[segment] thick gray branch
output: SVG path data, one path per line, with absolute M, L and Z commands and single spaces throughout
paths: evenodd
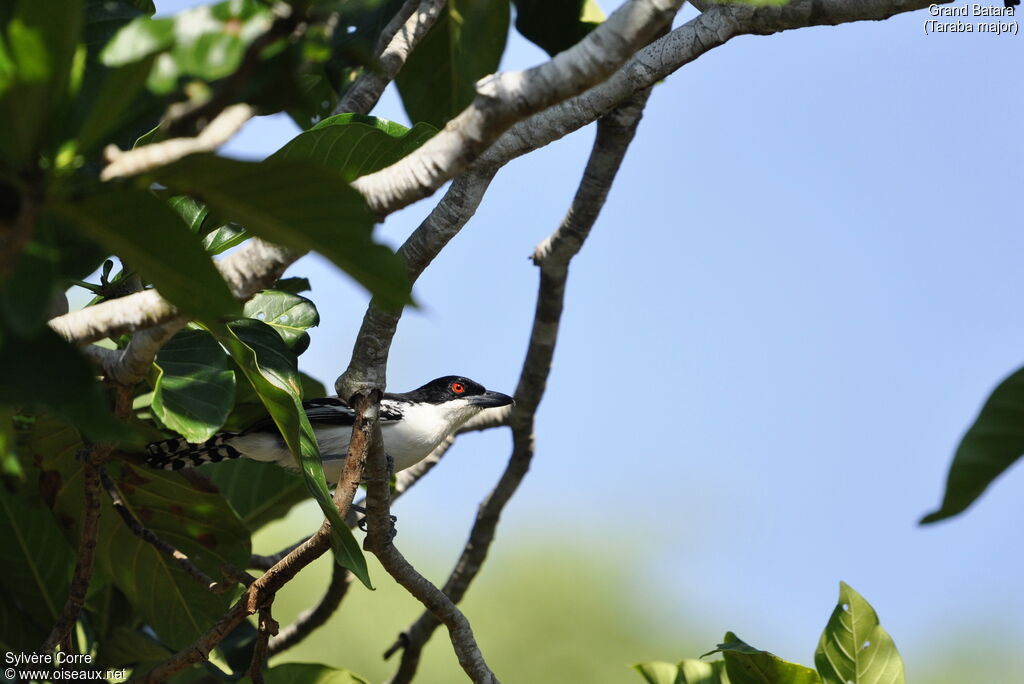
M 646 90 L 599 121 L 597 136 L 582 179 L 569 211 L 556 231 L 536 249 L 533 260 L 540 268 L 540 280 L 533 329 L 515 395 L 516 402 L 509 417 L 513 435 L 513 452 L 505 471 L 492 491 L 482 504 L 461 556 L 443 588 L 444 593 L 456 604 L 461 600 L 483 565 L 504 507 L 514 494 L 529 468 L 534 452 L 534 421 L 536 411 L 543 396 L 553 356 L 563 305 L 569 262 L 582 246 L 597 218 L 634 134 L 650 91 Z M 435 615 L 425 611 L 386 654 L 403 649 L 402 661 L 390 684 L 398 684 L 411 681 L 417 669 L 422 649 L 439 624 Z
M 787 5 L 779 7 L 758 7 L 711 4 L 705 12 L 640 50 L 609 79 L 580 95 L 562 102 L 515 124 L 498 139 L 473 166 L 480 170 L 498 168 L 509 161 L 550 143 L 594 121 L 614 108 L 627 97 L 655 84 L 712 49 L 739 35 L 750 34 L 766 35 L 786 30 L 819 25 L 831 25 L 864 20 L 883 20 L 900 13 L 924 8 L 932 3 L 921 0 L 906 1 L 856 0 L 795 0 Z
M 76 343 L 87 343 L 165 323 L 179 316 L 178 311 L 155 290 L 150 289 L 62 315 L 49 320 L 50 327 L 67 340 Z M 217 262 L 217 266 L 235 297 L 243 302 L 277 281 L 286 268 L 303 256 L 305 252 L 271 244 L 258 239 L 251 239 L 236 252 Z
M 358 179 L 353 184 L 364 196 L 371 208 L 381 215 L 386 215 L 428 195 L 465 169 L 510 126 L 526 117 L 582 92 L 607 78 L 669 23 L 684 0 L 630 0 L 580 42 L 542 65 L 520 72 L 501 72 L 482 79 L 477 85 L 477 96 L 469 106 L 419 149 L 388 168 Z
M 397 75 L 407 60 L 410 53 L 436 21 L 445 4 L 445 0 L 408 0 L 382 33 L 382 37 L 388 39 L 384 46 L 379 49 L 378 69 L 366 69 L 348 89 L 332 114 L 348 112 L 366 113 L 373 109 L 386 87 Z

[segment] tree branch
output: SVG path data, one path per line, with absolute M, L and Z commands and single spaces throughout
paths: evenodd
M 195 137 L 173 138 L 165 141 L 144 145 L 128 151 L 122 151 L 115 145 L 109 145 L 103 151 L 108 163 L 99 176 L 104 181 L 136 175 L 170 164 L 194 153 L 213 151 L 229 141 L 255 114 L 255 109 L 247 104 L 236 104 L 224 109 Z
M 190 560 L 188 556 L 160 537 L 141 523 L 128 508 L 116 486 L 107 474 L 102 469 L 99 473 L 99 478 L 112 503 L 115 510 L 133 534 L 173 560 L 176 565 L 193 579 L 213 593 L 218 594 L 225 592 L 236 584 L 233 580 L 216 581 L 200 569 Z
M 553 356 L 563 305 L 569 262 L 582 246 L 597 218 L 634 134 L 650 91 L 641 93 L 598 122 L 597 136 L 579 187 L 568 212 L 557 230 L 538 247 L 533 257 L 540 270 L 540 281 L 532 333 L 510 416 L 513 436 L 513 453 L 498 483 L 482 504 L 460 558 L 444 586 L 444 594 L 456 603 L 460 601 L 481 568 L 493 540 L 501 513 L 528 471 L 534 452 L 534 418 L 544 392 Z M 410 682 L 415 675 L 423 648 L 439 624 L 435 615 L 425 611 L 385 654 L 386 658 L 403 648 L 402 660 L 391 684 Z
M 388 37 L 383 47 L 378 48 L 378 69 L 365 69 L 348 89 L 331 114 L 349 112 L 366 113 L 373 109 L 388 84 L 393 80 L 404 65 L 412 51 L 436 21 L 445 4 L 445 0 L 408 0 L 382 33 L 382 39 Z
M 657 83 L 704 54 L 737 36 L 748 34 L 766 35 L 786 30 L 822 25 L 831 25 L 864 20 L 883 20 L 900 13 L 924 8 L 932 4 L 923 0 L 793 0 L 784 6 L 760 6 L 702 3 L 710 5 L 703 13 L 640 50 L 613 75 L 598 86 L 517 123 L 502 135 L 472 167 L 479 170 L 495 169 L 513 159 L 550 143 L 592 122 L 613 109 L 626 98 Z M 952 0 L 943 0 L 937 4 L 945 4 Z
M 43 653 L 49 653 L 67 638 L 76 623 L 84 605 L 93 570 L 101 505 L 99 495 L 99 463 L 111 448 L 93 445 L 85 455 L 83 466 L 84 508 L 76 563 L 68 597 L 61 613 L 47 638 L 39 650 Z
M 155 290 L 149 289 L 55 317 L 49 321 L 50 327 L 68 341 L 81 344 L 95 341 L 108 337 L 127 333 L 165 323 L 179 316 L 178 311 Z M 237 251 L 218 261 L 217 266 L 235 297 L 241 301 L 246 301 L 258 292 L 274 284 L 288 267 L 304 255 L 305 251 L 277 246 L 253 237 Z
M 578 43 L 545 63 L 522 72 L 501 72 L 482 79 L 477 85 L 477 96 L 471 104 L 421 147 L 389 167 L 357 179 L 352 185 L 362 193 L 371 209 L 384 216 L 428 195 L 464 170 L 510 126 L 526 117 L 582 92 L 607 78 L 669 23 L 684 0 L 629 0 Z
M 368 421 L 372 431 L 365 478 L 367 497 L 367 533 L 364 546 L 375 555 L 388 573 L 429 610 L 431 615 L 447 627 L 454 650 L 461 666 L 473 682 L 489 684 L 499 682 L 487 665 L 473 635 L 469 621 L 447 596 L 418 572 L 402 555 L 392 543 L 392 530 L 389 510 L 390 496 L 389 478 L 377 414 L 375 409 Z M 379 392 L 375 394 L 374 410 L 379 401 Z
M 263 673 L 269 654 L 269 639 L 278 633 L 278 623 L 272 617 L 270 604 L 259 609 L 257 636 L 249 668 L 247 673 L 253 684 L 265 684 Z
M 442 199 L 399 249 L 398 253 L 406 263 L 410 284 L 414 283 L 418 277 L 443 248 L 462 228 L 474 214 L 495 172 L 468 172 L 455 179 Z M 354 345 L 353 353 L 347 370 L 336 380 L 335 389 L 340 397 L 349 397 L 377 390 L 384 391 L 388 353 L 401 313 L 383 309 L 371 300 Z

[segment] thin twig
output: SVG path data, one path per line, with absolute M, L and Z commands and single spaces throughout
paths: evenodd
M 251 556 L 247 566 L 253 569 L 268 570 L 279 562 L 298 547 L 307 542 L 310 538 L 308 536 L 286 547 L 277 553 L 268 555 L 262 555 L 254 554 Z
M 135 536 L 148 543 L 165 555 L 172 559 L 177 566 L 196 581 L 213 593 L 219 594 L 227 591 L 230 587 L 235 586 L 235 582 L 229 580 L 220 582 L 213 579 L 194 564 L 189 557 L 146 527 L 135 517 L 121 496 L 115 484 L 105 472 L 100 471 L 99 478 L 112 503 L 115 510 Z
M 332 113 L 336 114 L 347 112 L 367 113 L 373 109 L 386 87 L 397 75 L 413 50 L 437 20 L 445 4 L 445 0 L 407 0 L 399 12 L 385 28 L 381 35 L 382 39 L 390 33 L 387 42 L 377 50 L 378 58 L 378 68 L 364 70 L 348 89 Z
M 302 569 L 321 556 L 330 548 L 330 526 L 325 521 L 315 534 L 251 584 L 234 605 L 190 646 L 176 653 L 143 675 L 140 680 L 146 684 L 162 682 L 183 669 L 208 658 L 210 652 L 236 627 L 249 615 L 258 611 L 261 606 Z M 249 609 L 251 604 L 256 604 L 254 609 Z
M 93 445 L 86 454 L 83 460 L 83 474 L 84 504 L 77 558 L 68 597 L 61 613 L 47 638 L 39 650 L 43 653 L 50 653 L 57 644 L 66 640 L 77 621 L 83 607 L 93 571 L 101 505 L 99 494 L 101 451 L 109 452 L 110 448 Z
M 265 684 L 263 673 L 269 653 L 268 646 L 271 637 L 278 633 L 278 624 L 272 617 L 270 605 L 266 605 L 259 610 L 257 634 L 255 645 L 249 668 L 247 673 L 253 684 Z
M 535 414 L 544 392 L 553 356 L 563 305 L 569 262 L 582 246 L 597 218 L 634 134 L 650 91 L 636 96 L 599 122 L 597 136 L 582 179 L 569 211 L 556 231 L 537 248 L 533 259 L 540 268 L 540 281 L 531 339 L 515 395 L 516 402 L 510 415 L 513 437 L 513 452 L 505 471 L 480 508 L 460 558 L 444 586 L 444 594 L 455 602 L 460 602 L 482 566 L 494 537 L 501 513 L 528 471 L 534 452 L 533 435 Z M 402 660 L 390 684 L 410 682 L 417 670 L 423 648 L 439 624 L 436 615 L 425 611 L 384 654 L 387 658 L 402 648 Z

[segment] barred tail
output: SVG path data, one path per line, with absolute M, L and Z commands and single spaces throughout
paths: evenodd
M 225 432 L 218 434 L 202 443 L 195 444 L 187 442 L 184 438 L 174 438 L 151 443 L 147 446 L 148 456 L 146 463 L 151 468 L 177 470 L 188 467 L 195 467 L 207 462 L 219 462 L 225 459 L 234 459 L 242 455 L 236 448 L 230 445 L 229 441 L 240 433 Z

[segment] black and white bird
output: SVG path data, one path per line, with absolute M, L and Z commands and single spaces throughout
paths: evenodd
M 424 459 L 448 436 L 481 411 L 512 404 L 514 400 L 507 395 L 487 390 L 480 384 L 462 376 L 446 376 L 432 381 L 415 390 L 404 393 L 386 393 L 382 398 L 379 414 L 384 446 L 396 472 L 409 467 Z M 147 465 L 155 468 L 176 470 L 241 457 L 272 463 L 292 470 L 298 467 L 272 419 L 265 418 L 241 432 L 222 432 L 202 443 L 192 444 L 181 438 L 169 439 L 148 444 Z M 303 406 L 316 435 L 327 481 L 336 483 L 344 468 L 355 412 L 337 396 L 304 401 Z

